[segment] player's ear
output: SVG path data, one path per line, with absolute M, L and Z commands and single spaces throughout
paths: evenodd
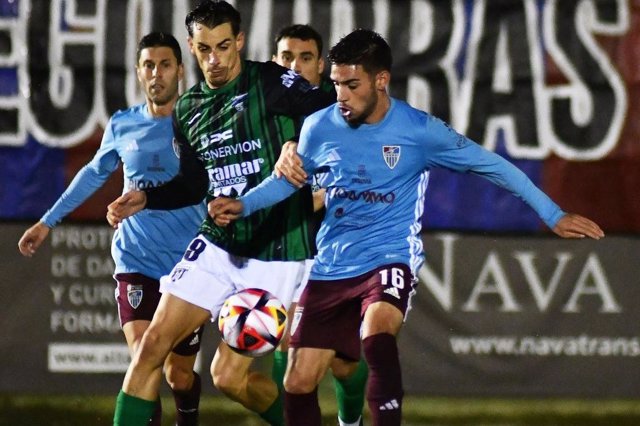
M 194 47 L 193 38 L 189 36 L 187 39 L 190 53 L 194 55 L 196 54 Z
M 179 65 L 178 63 L 178 80 L 181 81 L 184 79 L 184 63 L 180 63 Z
M 318 61 L 318 73 L 321 74 L 323 73 L 325 67 L 325 63 L 324 58 L 320 57 Z
M 244 46 L 245 40 L 245 35 L 243 31 L 240 31 L 237 36 L 236 39 L 236 47 L 237 51 L 241 51 Z
M 384 70 L 379 72 L 378 72 L 375 79 L 375 85 L 377 90 L 386 90 L 387 86 L 389 85 L 390 79 L 390 75 L 389 71 Z

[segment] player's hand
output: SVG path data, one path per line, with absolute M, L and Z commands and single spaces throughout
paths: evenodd
M 605 235 L 601 228 L 594 222 L 580 215 L 571 213 L 567 213 L 561 218 L 553 229 L 553 232 L 564 238 L 582 238 L 589 237 L 598 240 L 604 237 Z
M 24 232 L 18 243 L 18 247 L 21 254 L 27 257 L 32 257 L 49 234 L 50 228 L 40 221 Z
M 233 221 L 241 217 L 243 210 L 243 203 L 237 199 L 226 197 L 218 197 L 208 203 L 208 212 L 210 216 L 218 226 L 226 226 Z
M 107 209 L 107 219 L 110 225 L 116 228 L 125 219 L 144 209 L 146 202 L 146 192 L 134 190 L 124 194 L 110 204 Z
M 292 141 L 287 141 L 283 146 L 279 157 L 274 167 L 275 174 L 279 178 L 284 177 L 293 185 L 300 188 L 307 183 L 307 175 L 303 168 L 303 163 L 297 153 L 297 143 Z

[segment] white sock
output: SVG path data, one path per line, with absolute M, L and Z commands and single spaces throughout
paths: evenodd
M 353 423 L 347 423 L 338 417 L 339 423 L 340 426 L 359 426 L 361 417 L 360 417 Z

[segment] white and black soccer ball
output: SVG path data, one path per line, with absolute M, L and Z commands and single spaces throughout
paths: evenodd
M 243 290 L 229 297 L 223 305 L 218 318 L 218 326 L 224 341 L 231 349 L 243 355 L 254 357 L 263 356 L 275 350 L 285 333 L 287 326 L 287 312 L 281 301 L 268 291 L 255 288 Z

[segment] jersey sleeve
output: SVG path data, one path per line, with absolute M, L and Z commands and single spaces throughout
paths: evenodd
M 562 209 L 531 181 L 528 176 L 514 165 L 496 153 L 487 150 L 480 145 L 460 134 L 439 119 L 429 116 L 427 123 L 427 162 L 430 167 L 443 167 L 459 172 L 476 174 L 509 191 L 529 205 L 549 228 L 553 228 L 565 213 Z
M 287 198 L 296 192 L 297 188 L 289 183 L 286 179 L 277 177 L 273 174 L 257 186 L 248 191 L 245 195 L 238 198 L 243 204 L 243 216 L 246 217 L 259 210 L 273 205 Z
M 116 143 L 112 127 L 112 120 L 109 120 L 104 132 L 100 147 L 91 161 L 82 168 L 75 176 L 68 187 L 49 210 L 45 214 L 40 221 L 49 227 L 55 227 L 61 220 L 78 207 L 100 188 L 117 168 L 119 164 L 120 158 L 116 148 Z
M 336 102 L 336 98 L 335 91 L 330 91 L 322 90 L 312 85 L 305 79 L 291 70 L 281 66 L 273 62 L 267 62 L 264 64 L 265 84 L 265 96 L 268 110 L 273 113 L 302 118 L 330 105 Z
M 195 151 L 187 141 L 180 129 L 174 111 L 173 119 L 174 143 L 179 154 L 180 161 L 179 170 L 175 177 L 165 184 L 155 187 L 144 189 L 147 198 L 147 202 L 145 208 L 151 209 L 168 210 L 175 209 L 197 204 L 203 200 L 207 193 L 209 182 L 209 178 L 203 163 L 199 159 Z

